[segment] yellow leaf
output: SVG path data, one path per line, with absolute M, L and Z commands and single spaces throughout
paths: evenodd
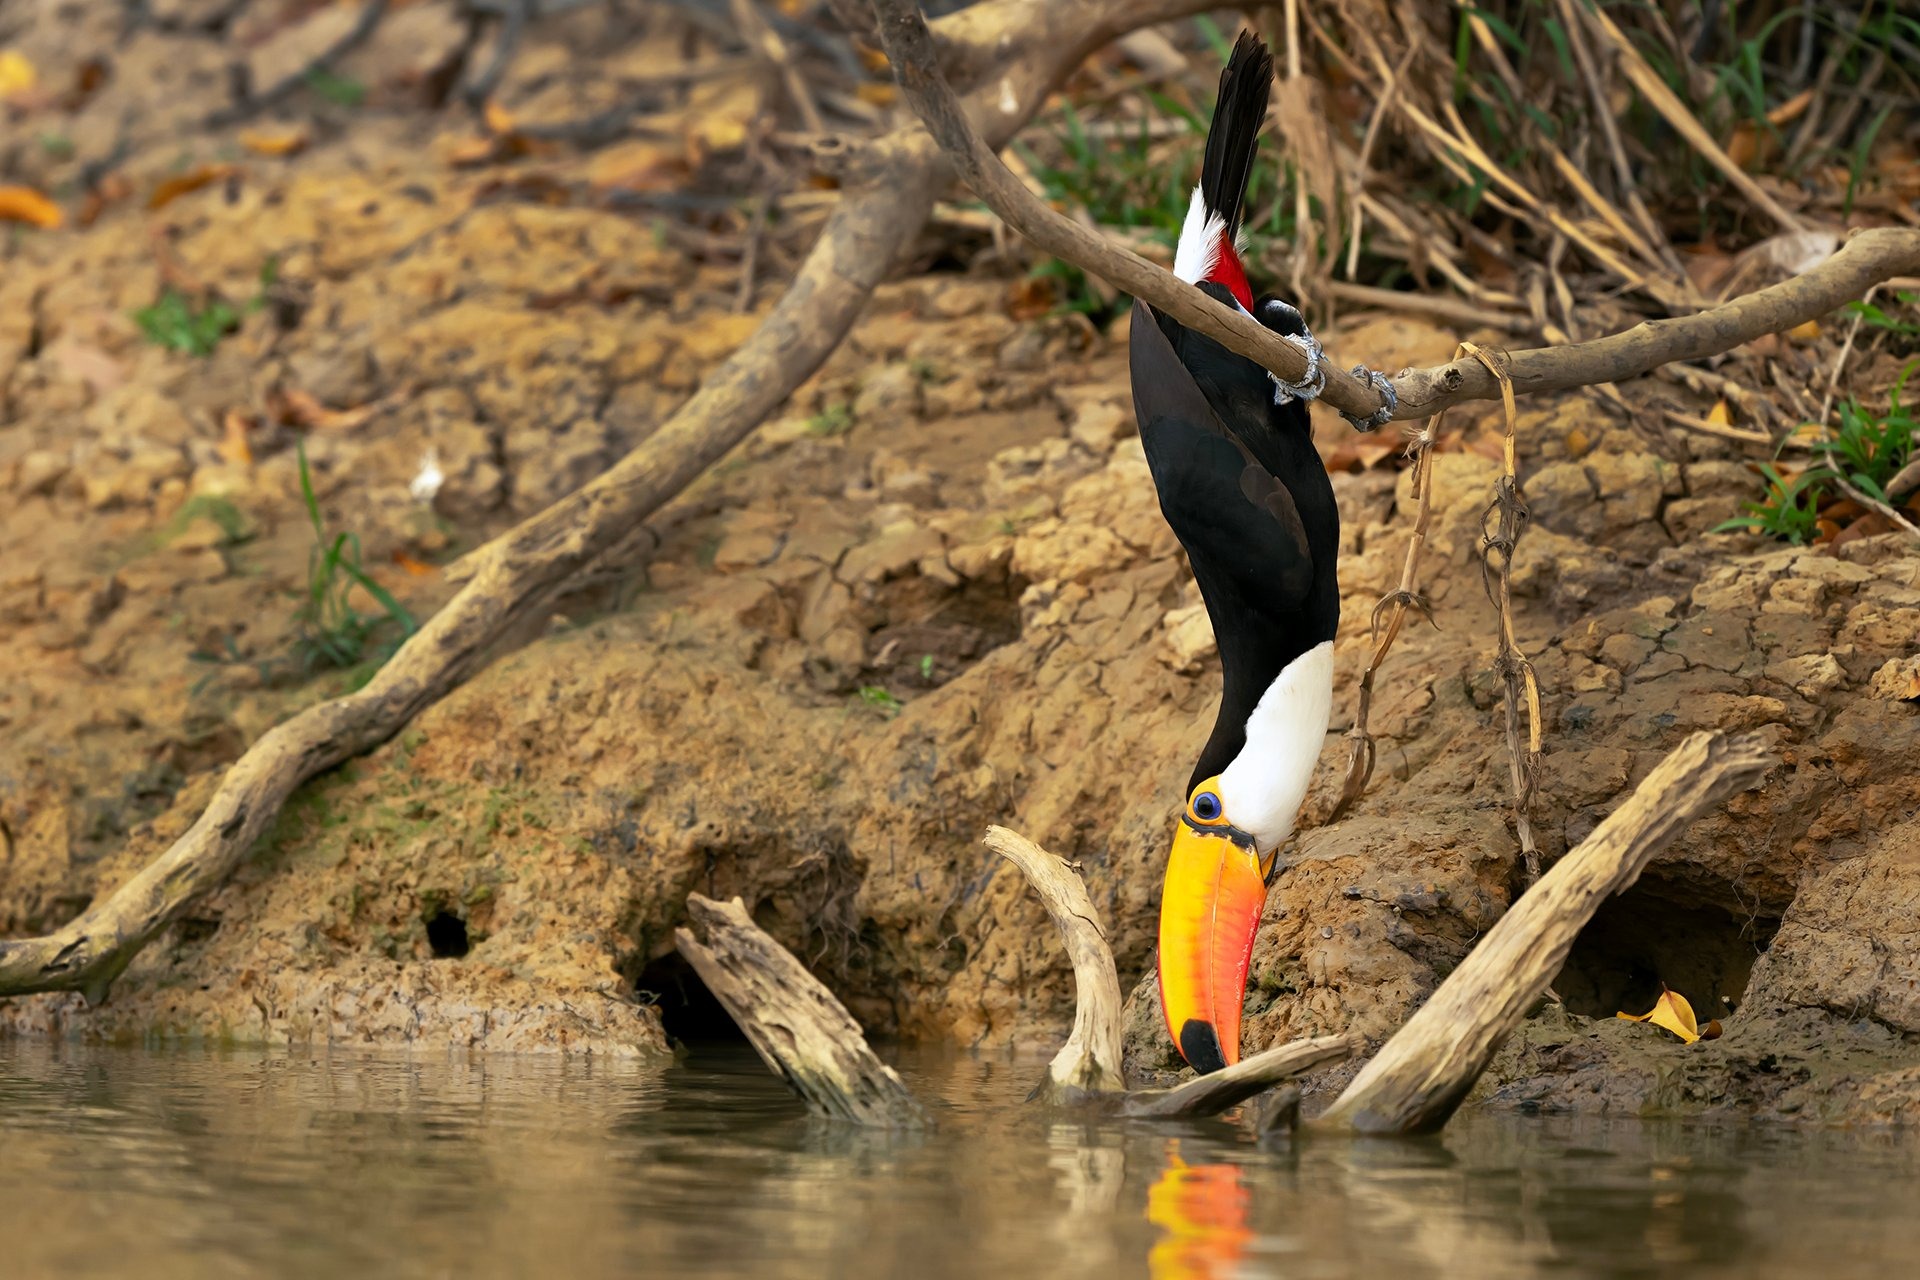
M 223 423 L 224 429 L 222 442 L 217 446 L 217 451 L 224 461 L 236 467 L 250 467 L 254 460 L 248 436 L 252 426 L 250 418 L 238 410 L 229 410 L 224 417 Z
M 1706 421 L 1715 425 L 1724 426 L 1730 425 L 1732 420 L 1731 408 L 1724 398 L 1717 401 L 1707 415 Z
M 22 222 L 49 229 L 62 225 L 63 216 L 59 207 L 39 191 L 23 186 L 0 186 L 0 222 L 9 221 Z
M 485 123 L 490 132 L 496 135 L 507 135 L 515 132 L 515 123 L 510 113 L 495 100 L 489 99 L 482 110 Z
M 227 178 L 237 171 L 231 165 L 203 165 L 162 180 L 156 184 L 148 199 L 147 206 L 149 210 L 161 209 L 181 196 L 204 188 Z
M 1647 1014 L 1635 1015 L 1619 1012 L 1616 1018 L 1638 1022 L 1650 1022 L 1677 1035 L 1683 1042 L 1691 1044 L 1702 1038 L 1691 1006 L 1683 996 L 1663 987 L 1663 994 Z
M 31 90 L 37 81 L 37 74 L 33 65 L 25 56 L 14 50 L 2 50 L 0 54 L 0 98 L 5 98 Z
M 308 139 L 304 129 L 294 128 L 285 130 L 246 130 L 239 133 L 238 140 L 246 150 L 264 156 L 287 156 L 298 152 L 306 146 Z
M 1814 340 L 1820 337 L 1822 331 L 1817 319 L 1808 321 L 1787 331 L 1786 336 L 1792 340 L 1805 342 Z

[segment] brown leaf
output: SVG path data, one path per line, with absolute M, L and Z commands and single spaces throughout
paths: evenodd
M 248 436 L 252 426 L 252 418 L 238 410 L 229 410 L 223 417 L 223 438 L 217 449 L 222 459 L 230 465 L 241 467 L 251 467 L 254 460 Z
M 1016 281 L 1009 287 L 1006 300 L 1006 311 L 1011 318 L 1020 321 L 1033 320 L 1049 314 L 1055 305 L 1055 295 L 1052 282 L 1044 278 L 1028 276 Z
M 397 549 L 392 552 L 392 561 L 411 576 L 431 576 L 439 572 L 436 566 L 413 557 L 403 550 Z
M 243 131 L 237 136 L 241 146 L 253 153 L 271 157 L 293 155 L 304 149 L 309 139 L 304 129 L 295 127 L 281 130 L 251 129 Z
M 20 222 L 49 229 L 62 226 L 63 216 L 58 205 L 37 190 L 24 186 L 6 185 L 0 187 L 0 221 Z
M 238 171 L 232 165 L 203 165 L 165 179 L 158 183 L 150 194 L 147 203 L 148 210 L 158 210 L 180 197 L 223 180 Z
M 604 148 L 594 156 L 588 167 L 588 180 L 596 190 L 618 189 L 633 192 L 652 192 L 675 189 L 684 183 L 691 172 L 681 149 L 642 139 L 635 139 Z
M 102 349 L 69 334 L 64 334 L 43 349 L 42 358 L 68 380 L 86 383 L 97 397 L 120 386 L 125 382 L 125 369 L 121 362 Z

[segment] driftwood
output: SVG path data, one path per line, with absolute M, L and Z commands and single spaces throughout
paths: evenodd
M 1303 354 L 1244 315 L 1209 298 L 1152 263 L 1048 207 L 1011 173 L 968 122 L 967 114 L 941 75 L 926 24 L 912 0 L 874 0 L 883 41 L 904 95 L 946 151 L 969 186 L 1000 217 L 1044 251 L 1080 267 L 1292 381 L 1306 372 Z M 1719 354 L 1766 334 L 1782 332 L 1830 312 L 1886 279 L 1920 273 L 1920 229 L 1881 228 L 1859 231 L 1832 257 L 1798 277 L 1696 314 L 1648 322 L 1599 340 L 1510 353 L 1508 369 L 1514 393 L 1525 395 L 1614 382 L 1641 375 L 1661 365 Z M 1501 382 L 1483 364 L 1471 358 L 1433 368 L 1403 371 L 1390 379 L 1397 398 L 1394 419 L 1424 418 L 1463 401 L 1499 398 Z M 1343 412 L 1363 419 L 1382 406 L 1380 393 L 1344 372 L 1329 357 L 1323 399 Z
M 690 915 L 708 934 L 704 946 L 688 928 L 676 931 L 677 945 L 768 1064 L 816 1113 L 865 1125 L 894 1128 L 926 1123 L 927 1117 L 895 1073 L 879 1061 L 848 1011 L 780 944 L 758 928 L 738 898 L 724 905 L 696 894 L 689 898 Z M 1122 1007 L 1115 962 L 1083 883 L 1067 863 L 1010 830 L 992 826 L 983 842 L 1020 867 L 1040 894 L 1064 939 L 1075 970 L 1077 991 L 1074 1030 L 1030 1099 L 1136 1118 L 1189 1120 L 1210 1117 L 1314 1068 L 1347 1058 L 1357 1046 L 1351 1036 L 1337 1035 L 1304 1040 L 1254 1055 L 1227 1069 L 1171 1088 L 1127 1091 L 1120 1065 Z
M 1401 1030 L 1392 1037 L 1316 1124 L 1368 1134 L 1413 1134 L 1440 1129 L 1466 1095 L 1496 1051 L 1562 968 L 1576 936 L 1604 900 L 1632 885 L 1649 860 L 1688 825 L 1730 793 L 1756 783 L 1774 762 L 1758 736 L 1696 733 L 1666 757 L 1622 805 L 1521 897 Z
M 847 1009 L 787 951 L 755 925 L 739 897 L 723 903 L 695 894 L 687 900 L 692 921 L 707 935 L 703 944 L 688 927 L 676 930 L 676 946 L 744 1031 L 764 1061 L 816 1110 L 837 1118 L 877 1127 L 913 1127 L 926 1123 L 926 1114 L 898 1075 L 878 1059 Z

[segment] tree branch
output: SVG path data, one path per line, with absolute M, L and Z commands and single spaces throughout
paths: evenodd
M 904 95 L 970 187 L 1002 219 L 1041 249 L 1112 284 L 1290 381 L 1306 373 L 1303 353 L 1237 310 L 1228 308 L 1144 259 L 1048 207 L 1011 173 L 973 127 L 939 70 L 928 29 L 912 0 L 874 0 L 882 40 Z M 1626 380 L 1671 362 L 1701 359 L 1824 315 L 1888 278 L 1920 272 L 1920 229 L 1880 228 L 1858 232 L 1831 258 L 1798 277 L 1694 315 L 1653 321 L 1595 341 L 1511 353 L 1508 370 L 1515 393 L 1533 394 Z M 1479 362 L 1469 359 L 1432 368 L 1403 371 L 1391 379 L 1397 398 L 1394 419 L 1424 418 L 1463 401 L 1498 398 L 1500 381 Z M 1347 415 L 1366 417 L 1380 406 L 1379 394 L 1329 362 L 1323 399 Z

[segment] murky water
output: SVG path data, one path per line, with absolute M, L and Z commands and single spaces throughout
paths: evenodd
M 0 1271 L 9 1276 L 488 1276 L 993 1277 L 1460 1276 L 1881 1276 L 1906 1273 L 1920 1249 L 1920 1144 L 1904 1138 L 1713 1126 L 1463 1116 L 1441 1140 L 1417 1143 L 1320 1141 L 1263 1151 L 1226 1126 L 1061 1121 L 1021 1104 L 1040 1061 L 910 1056 L 902 1068 L 920 1095 L 941 1101 L 941 1128 L 925 1138 L 876 1136 L 809 1119 L 744 1047 L 706 1048 L 666 1071 L 547 1059 L 116 1051 L 0 1042 Z

